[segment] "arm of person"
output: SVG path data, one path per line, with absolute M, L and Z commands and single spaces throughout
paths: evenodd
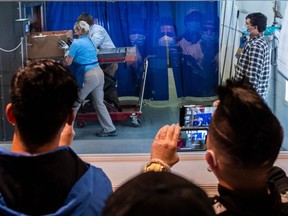
M 262 47 L 256 46 L 252 46 L 249 52 L 251 53 L 249 59 L 247 70 L 245 73 L 246 76 L 250 78 L 249 79 L 251 83 L 254 87 L 258 93 L 260 93 L 258 90 L 259 79 L 262 73 L 262 67 L 264 64 L 264 50 Z
M 73 123 L 72 125 L 67 123 L 66 123 L 64 128 L 61 134 L 60 139 L 59 146 L 71 146 L 74 138 L 75 136 L 75 132 L 73 127 Z
M 76 112 L 75 111 L 71 111 L 68 116 L 67 118 L 67 122 L 66 122 L 64 127 L 61 133 L 60 137 L 59 146 L 71 146 L 74 138 L 75 136 L 75 132 L 73 127 L 74 125 L 74 121 L 76 114 Z
M 70 56 L 69 57 L 69 53 L 65 58 L 64 56 L 64 64 L 69 66 L 70 65 L 72 64 L 74 58 Z
M 77 42 L 77 40 L 74 40 L 70 46 L 68 50 L 65 51 L 64 59 L 63 60 L 64 64 L 69 66 L 70 65 L 71 65 L 77 52 L 79 46 Z
M 177 153 L 177 145 L 179 137 L 180 131 L 180 127 L 177 123 L 177 125 L 166 125 L 161 128 L 156 135 L 152 145 L 150 157 L 150 161 L 145 168 L 145 171 L 169 171 L 171 167 L 179 161 L 179 157 Z M 155 165 L 156 164 L 160 165 L 160 169 L 155 170 L 153 167 L 151 170 L 151 166 L 154 167 L 153 164 Z
M 105 38 L 105 34 L 106 33 L 105 31 L 107 30 L 100 28 L 102 27 L 97 26 L 97 29 L 95 31 L 91 32 L 91 38 L 96 48 L 97 46 L 97 48 L 100 47 L 103 42 Z

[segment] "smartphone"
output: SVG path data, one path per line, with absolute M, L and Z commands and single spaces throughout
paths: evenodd
M 195 127 L 191 128 L 183 127 L 185 128 L 181 128 L 180 134 L 177 146 L 177 151 L 181 152 L 182 151 L 205 151 L 206 149 L 206 141 L 208 133 L 208 128 L 206 127 Z
M 208 127 L 210 124 L 210 120 L 211 122 L 212 115 L 215 109 L 216 108 L 212 106 L 196 105 L 185 105 L 181 107 L 180 106 L 179 119 L 179 125 L 182 127 Z

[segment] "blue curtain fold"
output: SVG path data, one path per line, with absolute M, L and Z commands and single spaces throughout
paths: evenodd
M 168 67 L 172 68 L 175 85 L 178 97 L 209 97 L 215 95 L 215 88 L 218 84 L 218 80 L 219 24 L 218 9 L 219 11 L 219 2 L 215 1 L 134 1 L 96 2 L 92 1 L 86 2 L 76 2 L 46 2 L 46 21 L 47 31 L 72 29 L 77 18 L 82 12 L 87 12 L 97 19 L 98 23 L 105 27 L 117 47 L 137 46 L 137 60 L 132 63 L 119 63 L 119 68 L 114 77 L 118 80 L 117 92 L 119 96 L 138 96 L 141 86 L 141 81 L 143 69 L 143 59 L 149 56 L 149 66 L 147 76 L 144 98 L 156 100 L 169 100 L 168 77 Z

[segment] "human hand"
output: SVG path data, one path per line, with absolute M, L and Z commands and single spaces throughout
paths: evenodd
M 67 38 L 67 44 L 70 48 L 71 43 L 72 45 L 73 39 L 74 38 L 69 38 L 71 37 Z
M 177 125 L 166 125 L 161 128 L 156 135 L 154 140 L 152 144 L 151 152 L 150 156 L 151 160 L 154 159 L 159 159 L 163 161 L 169 165 L 171 167 L 179 161 L 179 157 L 177 153 L 177 145 L 179 137 L 180 131 L 180 127 L 177 123 Z
M 60 40 L 59 42 L 58 40 L 58 47 L 59 49 L 63 49 L 65 51 L 69 50 L 69 46 L 64 40 Z
M 60 139 L 59 146 L 71 146 L 73 140 L 75 136 L 75 132 L 73 126 L 75 124 L 71 124 L 71 125 L 66 123 L 64 128 L 61 134 Z
M 220 100 L 217 100 L 213 102 L 213 107 L 217 108 L 220 103 Z

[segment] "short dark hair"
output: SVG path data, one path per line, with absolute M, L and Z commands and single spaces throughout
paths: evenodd
M 187 216 L 200 215 L 204 216 L 215 215 L 214 211 L 207 195 L 203 190 L 191 182 L 177 175 L 167 172 L 146 172 L 138 175 L 121 186 L 110 196 L 103 211 L 103 216 L 135 216 L 133 215 L 142 216 L 163 216 L 161 215 L 169 216 L 176 215 Z
M 94 24 L 94 20 L 93 16 L 85 12 L 81 14 L 77 19 L 78 23 L 80 21 L 84 21 L 88 23 L 89 25 L 90 26 Z
M 18 129 L 25 145 L 32 151 L 54 139 L 56 135 L 65 122 L 68 116 L 73 110 L 74 103 L 78 100 L 78 93 L 79 89 L 75 80 L 69 72 L 58 62 L 54 60 L 39 60 L 31 62 L 26 66 L 18 70 L 12 77 L 10 91 L 11 96 L 12 110 L 15 117 Z
M 195 21 L 201 23 L 202 17 L 202 15 L 200 11 L 193 11 L 191 12 L 185 16 L 184 21 L 185 26 L 187 23 L 188 22 Z
M 219 86 L 217 90 L 220 101 L 219 105 L 215 111 L 211 120 L 208 135 L 215 148 L 221 152 L 231 161 L 233 161 L 233 165 L 243 168 L 256 168 L 261 166 L 266 168 L 272 166 L 276 159 L 281 147 L 283 139 L 283 130 L 278 120 L 264 101 L 258 94 L 249 82 L 248 78 L 244 77 L 243 79 L 237 80 L 233 78 L 227 79 L 226 85 Z
M 249 17 L 250 21 L 250 22 L 252 26 L 256 26 L 258 27 L 258 31 L 260 32 L 264 32 L 266 30 L 267 24 L 267 17 L 263 14 L 259 12 L 257 13 L 252 13 L 247 15 L 246 18 L 247 20 Z

